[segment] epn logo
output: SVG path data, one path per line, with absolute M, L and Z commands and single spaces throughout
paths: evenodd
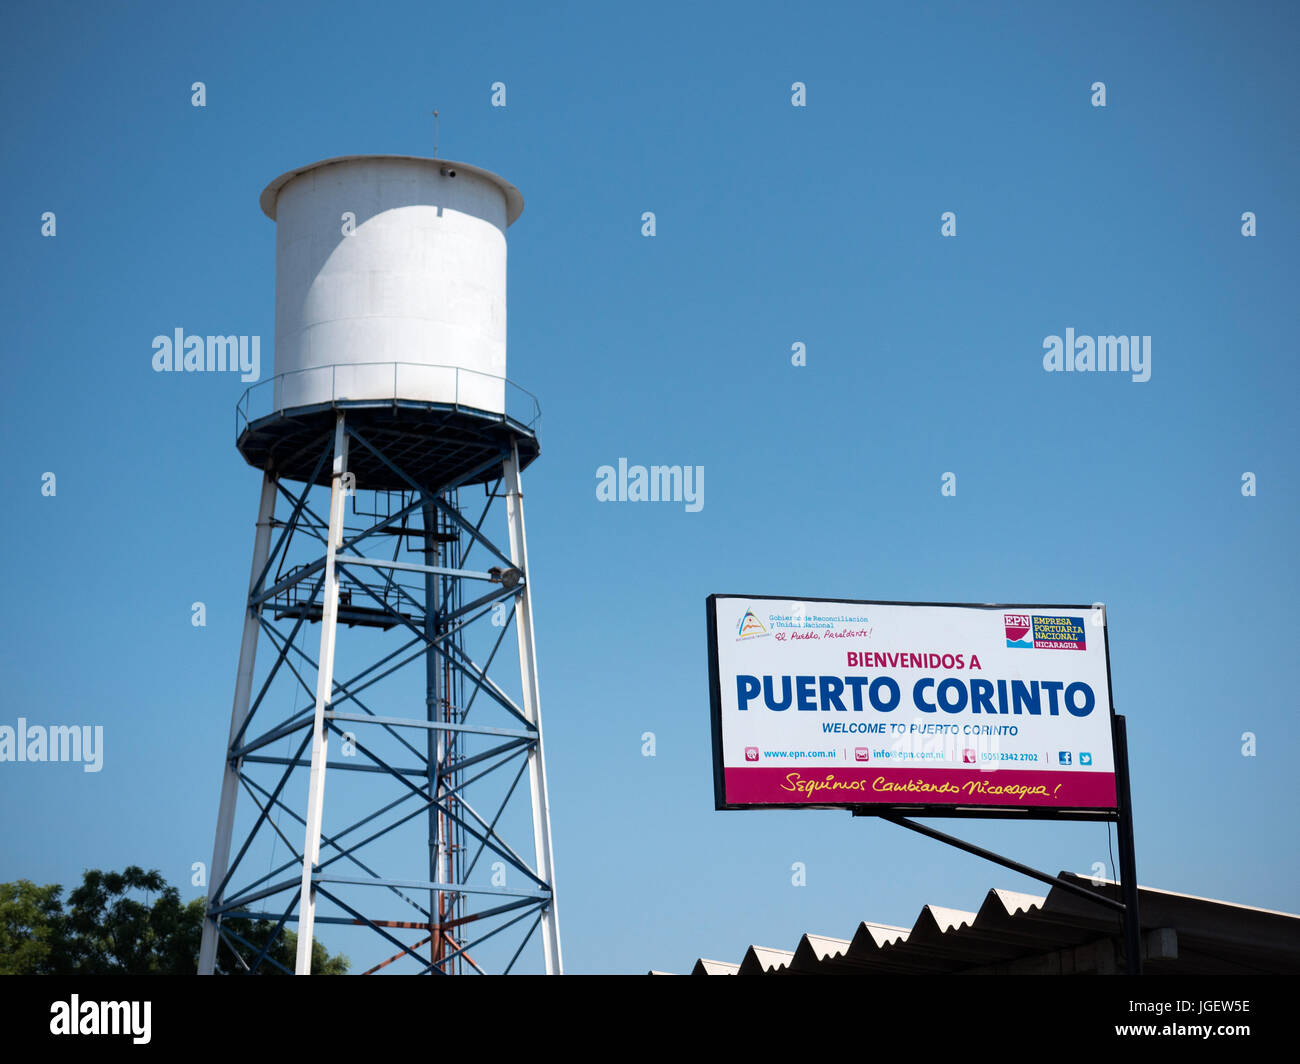
M 1011 614 L 1004 614 L 1004 627 L 1007 647 L 1033 648 L 1034 644 L 1033 639 L 1030 633 L 1032 626 L 1032 619 L 1031 615 Z

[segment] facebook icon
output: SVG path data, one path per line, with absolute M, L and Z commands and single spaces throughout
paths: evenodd
M 1060 751 L 1058 755 L 1060 765 L 1071 765 L 1072 761 L 1072 756 L 1071 752 L 1065 751 Z

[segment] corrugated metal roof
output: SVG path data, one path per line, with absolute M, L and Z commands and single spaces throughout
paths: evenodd
M 1045 897 L 998 889 L 989 891 L 977 913 L 926 904 L 910 929 L 863 921 L 850 940 L 805 933 L 792 951 L 751 944 L 738 964 L 700 958 L 691 974 L 1077 974 L 1122 972 L 1122 932 L 1119 915 L 1055 885 Z M 1233 974 L 1300 973 L 1300 916 L 1147 887 L 1138 887 L 1145 969 L 1152 974 Z M 1120 900 L 1119 884 L 1063 872 L 1061 878 Z

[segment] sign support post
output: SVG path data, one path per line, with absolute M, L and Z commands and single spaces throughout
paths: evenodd
M 1125 718 L 1117 714 L 1114 718 L 1114 742 L 1116 765 L 1116 780 L 1118 804 L 1118 833 L 1120 876 L 1124 906 L 1124 933 L 1126 969 L 1129 975 L 1142 975 L 1141 934 L 1138 907 L 1138 886 L 1137 882 L 1127 739 Z
M 874 816 L 1007 868 L 1018 873 L 1059 888 L 1116 911 L 1124 912 L 1125 904 L 1048 873 L 1043 872 L 1001 855 L 901 816 L 874 813 L 855 809 L 853 816 Z

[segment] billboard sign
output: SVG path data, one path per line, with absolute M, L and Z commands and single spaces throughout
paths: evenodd
M 1114 819 L 1117 810 L 1112 708 L 1104 608 L 1088 606 L 900 603 L 712 594 L 707 603 L 716 808 L 832 808 L 931 816 L 1015 816 L 1035 818 Z

